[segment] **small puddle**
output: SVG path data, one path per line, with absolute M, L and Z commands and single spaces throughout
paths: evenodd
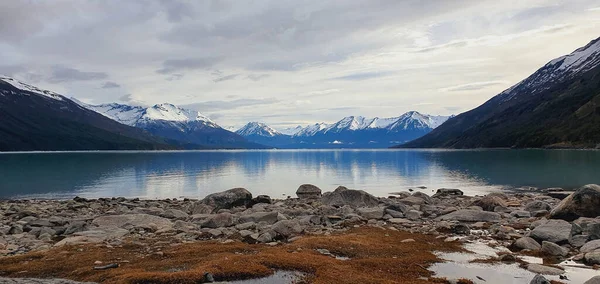
M 518 284 L 529 283 L 536 274 L 519 267 L 519 263 L 495 263 L 491 264 L 479 263 L 470 263 L 471 260 L 497 257 L 497 252 L 505 252 L 510 251 L 503 247 L 492 248 L 484 243 L 467 243 L 464 247 L 474 253 L 437 253 L 438 257 L 447 261 L 443 263 L 437 263 L 431 266 L 430 270 L 435 273 L 435 277 L 444 277 L 449 279 L 466 278 L 471 280 L 475 283 L 496 284 Z M 583 283 L 596 275 L 600 275 L 600 271 L 587 268 L 573 266 L 582 265 L 571 261 L 565 261 L 557 264 L 565 269 L 565 274 L 570 280 L 562 280 L 557 276 L 544 275 L 547 279 L 560 281 L 566 283 Z M 543 260 L 541 258 L 526 256 L 517 256 L 528 263 L 535 263 L 542 264 Z M 479 276 L 485 280 L 478 279 Z
M 222 282 L 220 283 L 241 284 L 290 284 L 303 283 L 303 279 L 308 275 L 302 272 L 296 271 L 279 271 L 275 271 L 272 275 L 266 277 L 260 278 L 255 279 L 241 280 L 226 282 Z

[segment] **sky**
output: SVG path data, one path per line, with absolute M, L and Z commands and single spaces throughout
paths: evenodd
M 336 121 L 346 116 L 395 117 L 412 110 L 434 115 L 450 115 L 470 110 L 523 79 L 552 59 L 567 54 L 600 36 L 600 3 L 596 0 L 529 0 L 525 1 L 407 0 L 266 0 L 196 1 L 162 0 L 100 1 L 68 0 L 16 0 L 0 2 L 0 73 L 49 90 L 93 104 L 114 102 L 139 105 L 151 105 L 166 102 L 198 110 L 222 126 L 241 126 L 250 121 L 264 122 L 277 128 Z

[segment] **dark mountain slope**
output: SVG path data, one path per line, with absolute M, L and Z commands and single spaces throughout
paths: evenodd
M 405 148 L 457 148 L 510 147 L 524 148 L 529 147 L 598 147 L 600 139 L 600 40 L 596 39 L 584 47 L 577 50 L 571 54 L 551 61 L 532 75 L 518 84 L 491 99 L 479 107 L 454 117 L 423 137 L 399 146 Z

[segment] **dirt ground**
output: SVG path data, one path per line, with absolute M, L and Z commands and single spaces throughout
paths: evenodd
M 430 235 L 423 235 L 381 228 L 361 227 L 339 234 L 328 236 L 304 236 L 294 242 L 275 246 L 242 243 L 238 241 L 227 243 L 212 241 L 200 241 L 192 243 L 177 244 L 167 240 L 127 240 L 120 246 L 111 247 L 104 244 L 97 245 L 93 244 L 55 248 L 47 251 L 31 253 L 25 255 L 0 258 L 0 277 L 64 278 L 73 280 L 109 283 L 203 283 L 205 271 L 212 273 L 216 281 L 234 280 L 263 277 L 272 274 L 274 269 L 301 271 L 307 273 L 306 283 L 445 283 L 433 277 L 426 267 L 440 260 L 431 252 L 438 251 L 462 251 L 459 242 L 445 242 Z M 315 249 L 326 249 L 335 255 L 349 257 L 349 260 L 341 260 L 320 253 Z M 94 271 L 93 267 L 112 263 L 120 264 L 118 268 Z M 415 242 L 401 242 L 412 238 Z

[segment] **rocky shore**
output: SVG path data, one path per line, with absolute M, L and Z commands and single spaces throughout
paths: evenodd
M 236 242 L 274 246 L 295 241 L 304 236 L 326 236 L 360 227 L 383 228 L 432 235 L 447 241 L 493 241 L 495 245 L 508 247 L 513 252 L 499 256 L 497 261 L 520 262 L 523 268 L 538 274 L 530 283 L 551 283 L 542 275 L 561 275 L 568 279 L 569 275 L 556 266 L 528 263 L 518 258 L 523 255 L 534 255 L 557 260 L 570 259 L 582 266 L 593 268 L 600 263 L 600 185 L 586 185 L 569 194 L 556 188 L 531 192 L 492 193 L 485 196 L 466 196 L 458 189 L 419 189 L 415 192 L 399 192 L 386 197 L 375 197 L 363 191 L 339 187 L 333 191 L 323 193 L 316 185 L 299 186 L 296 197 L 277 201 L 267 196 L 253 196 L 247 189 L 237 188 L 210 195 L 201 200 L 183 199 L 148 200 L 116 198 L 57 200 L 0 200 L 0 258 L 43 251 L 58 247 L 88 244 L 117 247 L 128 241 L 168 240 L 172 243 L 186 243 L 217 239 L 223 243 Z M 161 251 L 148 247 L 145 252 L 148 256 L 161 255 Z M 585 283 L 600 283 L 599 276 Z

